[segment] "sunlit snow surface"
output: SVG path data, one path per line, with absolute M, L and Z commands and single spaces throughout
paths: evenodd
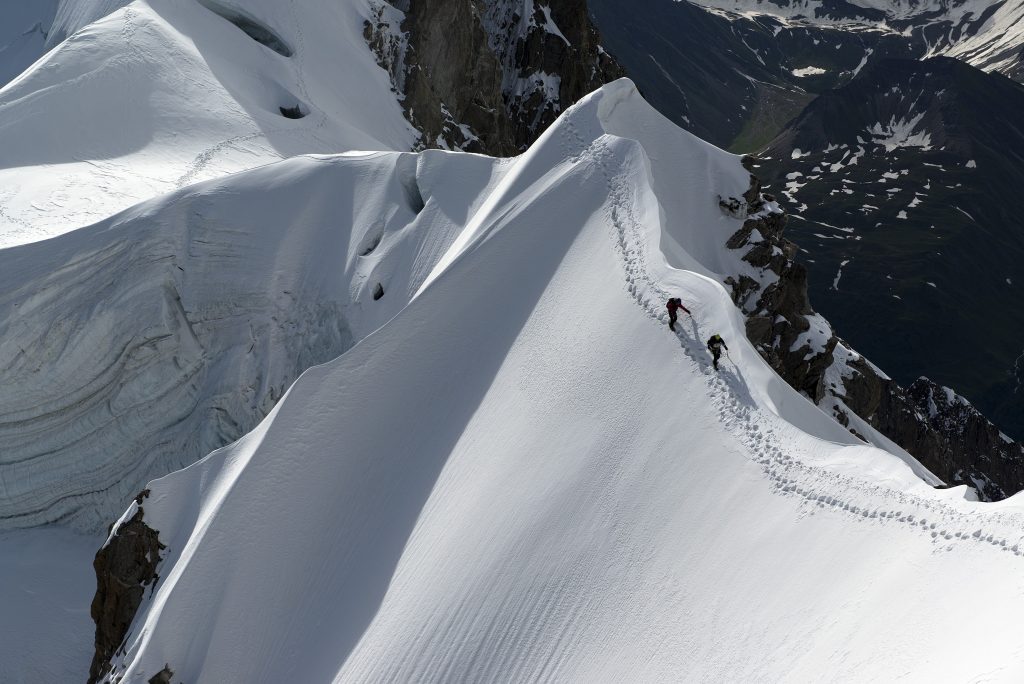
M 807 681 L 965 681 L 1020 681 L 1024 649 L 1012 618 L 1023 609 L 1024 522 L 1018 497 L 994 505 L 971 502 L 966 488 L 934 491 L 930 473 L 863 423 L 851 426 L 891 451 L 866 446 L 778 378 L 745 341 L 743 320 L 720 283 L 745 265 L 722 245 L 741 223 L 719 211 L 718 198 L 743 194 L 750 180 L 738 160 L 678 130 L 645 105 L 628 80 L 610 85 L 568 112 L 534 147 L 513 161 L 441 152 L 405 155 L 415 136 L 361 36 L 371 3 L 270 2 L 137 2 L 98 1 L 58 6 L 55 24 L 77 33 L 0 92 L 0 245 L 0 304 L 0 527 L 60 522 L 101 533 L 149 478 L 188 463 L 227 435 L 249 432 L 235 444 L 153 484 L 145 515 L 168 548 L 156 592 L 145 601 L 116 667 L 126 681 L 146 681 L 167 663 L 186 682 L 457 681 Z M 83 680 L 92 636 L 87 620 L 91 552 L 103 539 L 38 528 L 0 536 L 2 596 L 0 682 Z M 241 9 L 284 42 L 291 57 L 267 47 L 222 17 Z M 677 294 L 692 311 L 675 337 L 665 326 L 664 300 Z M 716 331 L 731 349 L 716 375 L 703 344 Z M 284 119 L 279 106 L 307 105 L 304 119 Z M 324 361 L 301 377 L 272 409 L 294 372 Z M 851 373 L 848 349 L 829 377 Z
M 445 186 L 432 193 L 433 165 L 454 155 L 434 155 L 416 168 L 427 208 L 465 225 L 401 312 L 339 359 L 306 372 L 262 424 L 238 443 L 153 484 L 145 515 L 169 548 L 160 584 L 138 619 L 115 672 L 142 679 L 169 663 L 188 681 L 722 681 L 784 680 L 876 681 L 907 674 L 914 681 L 1020 678 L 1022 645 L 1008 618 L 1024 607 L 1022 517 L 1016 499 L 989 506 L 966 500 L 965 488 L 934 490 L 919 478 L 931 476 L 910 460 L 864 445 L 780 380 L 743 339 L 743 320 L 714 276 L 731 258 L 719 245 L 739 223 L 718 210 L 717 194 L 734 195 L 747 187 L 740 161 L 671 127 L 624 81 L 608 86 L 572 109 L 523 156 L 499 168 L 473 194 Z M 675 293 L 694 311 L 675 336 L 664 325 L 663 301 Z M 703 341 L 717 331 L 731 344 L 721 372 L 712 372 Z M 974 619 L 978 602 L 1002 608 L 984 627 Z M 459 195 L 475 208 L 453 217 Z M 968 584 L 974 601 L 957 600 Z
M 268 30 L 283 37 L 294 51 L 290 58 L 277 53 L 201 3 L 164 0 L 102 2 L 63 3 L 57 12 L 55 31 L 74 29 L 104 9 L 116 11 L 76 32 L 0 93 L 0 247 L 36 241 L 93 223 L 134 204 L 188 184 L 304 153 L 339 152 L 354 149 L 410 149 L 416 134 L 403 117 L 386 73 L 377 66 L 362 37 L 363 21 L 371 15 L 369 0 L 335 3 L 274 2 L 258 0 L 242 3 L 207 1 L 210 6 L 242 7 Z M 298 120 L 283 117 L 279 108 L 298 107 L 309 114 Z

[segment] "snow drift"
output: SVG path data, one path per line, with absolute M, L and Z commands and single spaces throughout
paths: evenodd
M 335 3 L 283 3 L 272 0 L 208 0 L 204 3 L 175 0 L 86 0 L 42 7 L 56 13 L 49 36 L 53 49 L 0 92 L 0 247 L 35 241 L 100 221 L 137 203 L 193 183 L 305 153 L 368 149 L 409 150 L 417 134 L 404 118 L 387 76 L 376 64 L 362 37 L 363 21 L 371 16 L 370 0 Z M 306 115 L 299 119 L 285 117 L 282 111 L 297 108 Z M 278 42 L 288 45 L 288 50 L 274 49 Z
M 459 164 L 444 154 L 369 153 L 360 155 L 297 158 L 226 181 L 212 181 L 134 209 L 104 223 L 55 239 L 0 251 L 0 320 L 6 332 L 0 343 L 4 391 L 0 392 L 0 439 L 4 444 L 0 527 L 22 527 L 62 521 L 86 530 L 103 529 L 148 479 L 186 465 L 248 431 L 267 413 L 302 370 L 337 356 L 400 310 L 454 238 L 456 223 L 445 212 L 467 212 L 474 204 L 466 195 L 487 182 L 498 163 L 468 156 Z M 433 201 L 425 209 L 423 193 Z
M 738 160 L 676 129 L 642 101 L 629 81 L 619 81 L 571 108 L 526 154 L 509 162 L 437 152 L 419 157 L 415 177 L 423 212 L 394 234 L 422 247 L 404 249 L 378 308 L 358 297 L 367 336 L 335 360 L 305 372 L 256 429 L 196 464 L 151 483 L 144 516 L 168 547 L 159 583 L 136 618 L 112 675 L 143 681 L 168 665 L 182 681 L 565 681 L 794 680 L 871 681 L 909 673 L 919 680 L 1020 679 L 1021 646 L 1010 623 L 991 613 L 985 629 L 977 629 L 977 605 L 1001 605 L 1006 616 L 1024 607 L 1019 575 L 1024 538 L 1018 499 L 987 506 L 966 500 L 963 489 L 933 490 L 928 473 L 910 458 L 865 445 L 781 381 L 745 341 L 744 322 L 718 279 L 736 266 L 722 245 L 739 223 L 718 209 L 718 196 L 738 196 L 749 182 Z M 308 202 L 325 193 L 403 207 L 399 195 L 357 191 L 350 177 L 366 159 L 336 157 L 288 162 L 207 187 L 212 198 L 314 165 L 334 182 L 301 186 Z M 663 301 L 677 293 L 694 312 L 674 335 L 664 326 Z M 716 331 L 731 345 L 721 373 L 712 372 L 703 341 Z M 341 242 L 374 244 L 362 214 Z M 972 601 L 957 600 L 969 585 Z

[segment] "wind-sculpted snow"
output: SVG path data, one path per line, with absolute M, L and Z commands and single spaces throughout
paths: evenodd
M 135 204 L 199 181 L 215 178 L 299 154 L 341 152 L 354 149 L 410 150 L 416 133 L 404 119 L 385 72 L 377 67 L 362 37 L 362 22 L 371 14 L 367 0 L 338 3 L 278 2 L 274 0 L 206 2 L 174 0 L 86 0 L 60 3 L 50 36 L 53 50 L 0 92 L 0 247 L 48 238 L 104 219 Z M 296 120 L 283 114 L 297 109 L 306 116 Z
M 299 158 L 222 182 L 211 182 L 135 209 L 102 224 L 53 240 L 0 251 L 0 410 L 0 529 L 62 521 L 90 530 L 103 529 L 148 479 L 184 466 L 247 432 L 268 412 L 302 370 L 335 357 L 396 312 L 407 301 L 455 231 L 447 212 L 451 183 L 462 189 L 487 182 L 495 163 L 469 160 L 453 172 L 445 158 L 384 153 L 328 158 Z M 379 283 L 388 295 L 378 302 L 371 297 Z M 417 166 L 423 167 L 424 191 L 417 184 Z M 425 209 L 420 191 L 432 198 Z M 467 172 L 479 177 L 467 183 Z
M 675 129 L 643 103 L 630 83 L 618 81 L 571 108 L 527 153 L 503 166 L 492 182 L 462 194 L 473 207 L 457 213 L 453 194 L 444 213 L 464 226 L 400 312 L 338 359 L 305 372 L 261 424 L 237 443 L 152 484 L 145 519 L 168 547 L 159 584 L 138 615 L 112 675 L 144 681 L 167 665 L 184 681 L 736 681 L 879 680 L 910 671 L 918 681 L 1020 678 L 1019 640 L 1007 619 L 978 626 L 977 605 L 999 605 L 1010 616 L 1024 606 L 1018 579 L 1024 552 L 1024 518 L 1015 499 L 990 507 L 964 499 L 965 488 L 934 490 L 931 476 L 910 459 L 865 445 L 777 378 L 744 338 L 744 322 L 714 270 L 731 257 L 701 245 L 722 244 L 740 223 L 718 209 L 718 196 L 738 196 L 749 184 L 738 160 Z M 693 312 L 673 335 L 664 324 L 663 301 L 678 294 Z M 731 348 L 716 374 L 703 343 L 713 331 L 723 334 Z M 445 155 L 452 170 L 483 160 Z M 972 601 L 958 600 L 969 585 Z

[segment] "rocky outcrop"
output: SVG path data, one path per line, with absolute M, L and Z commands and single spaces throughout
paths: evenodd
M 861 420 L 907 451 L 941 479 L 951 485 L 966 484 L 976 489 L 984 500 L 998 500 L 1024 489 L 1024 447 L 1003 434 L 962 396 L 923 377 L 904 389 L 836 336 L 826 320 L 814 312 L 809 300 L 807 270 L 795 260 L 797 246 L 782 236 L 787 218 L 769 196 L 760 194 L 760 183 L 752 175 L 750 188 L 742 198 L 719 198 L 720 208 L 731 215 L 747 217 L 739 231 L 727 240 L 728 248 L 743 251 L 742 261 L 752 267 L 749 272 L 725 279 L 735 302 L 747 315 L 746 334 L 765 359 L 785 380 L 862 439 L 856 426 Z M 744 157 L 744 165 L 752 169 L 753 158 Z
M 107 542 L 97 553 L 93 564 L 97 579 L 97 590 L 91 605 L 91 615 L 96 625 L 95 650 L 89 676 L 89 684 L 105 681 L 111 669 L 111 661 L 124 641 L 148 587 L 152 592 L 159 579 L 157 569 L 161 559 L 160 553 L 166 548 L 160 541 L 157 532 L 145 524 L 142 502 L 150 494 L 148 489 L 140 493 L 124 516 L 112 528 Z M 161 672 L 149 681 L 169 681 L 172 673 L 166 668 L 166 679 L 160 679 Z
M 148 684 L 171 684 L 173 675 L 173 671 L 170 669 L 169 665 L 165 665 L 164 669 L 156 674 L 148 680 Z
M 599 45 L 597 33 L 588 17 L 585 0 L 553 0 L 548 5 L 500 0 L 396 0 L 378 5 L 372 21 L 366 21 L 363 34 L 383 67 L 391 74 L 393 87 L 411 124 L 421 133 L 420 147 L 464 150 L 502 156 L 515 154 L 526 148 L 555 120 L 561 111 L 584 95 L 623 74 L 621 69 Z
M 881 380 L 880 402 L 873 421 L 878 429 L 913 454 L 929 454 L 928 467 L 946 482 L 957 484 L 968 484 L 976 488 L 985 500 L 1000 500 L 1024 488 L 1024 447 L 1003 434 L 965 399 L 951 390 L 922 377 L 903 389 L 890 380 Z M 865 376 L 868 383 L 875 380 L 869 376 Z

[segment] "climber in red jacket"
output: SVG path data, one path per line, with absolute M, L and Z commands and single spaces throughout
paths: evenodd
M 669 326 L 672 331 L 675 331 L 674 325 L 677 321 L 677 310 L 680 309 L 686 313 L 692 315 L 690 311 L 682 304 L 681 298 L 670 298 L 667 303 L 667 307 L 669 315 Z

